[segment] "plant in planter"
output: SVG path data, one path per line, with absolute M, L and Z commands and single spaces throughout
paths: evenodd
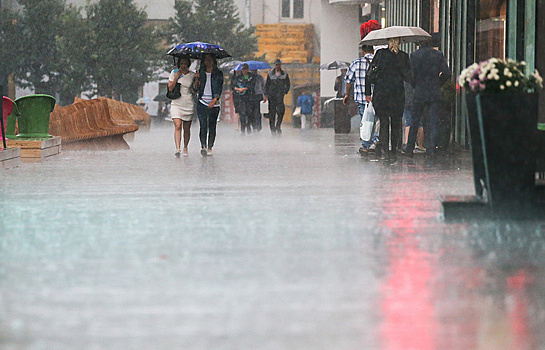
M 459 85 L 465 89 L 475 93 L 528 92 L 532 92 L 543 87 L 543 80 L 536 69 L 531 76 L 526 76 L 525 72 L 526 68 L 526 63 L 508 59 L 493 58 L 479 63 L 475 63 L 463 70 L 459 77 Z
M 492 58 L 486 61 L 473 64 L 462 71 L 459 77 L 459 83 L 466 93 L 465 97 L 468 113 L 468 128 L 473 161 L 474 177 L 476 194 L 500 212 L 511 210 L 515 207 L 522 208 L 534 202 L 536 193 L 535 184 L 538 98 L 536 91 L 542 87 L 543 81 L 536 69 L 530 76 L 525 74 L 526 64 L 509 59 Z

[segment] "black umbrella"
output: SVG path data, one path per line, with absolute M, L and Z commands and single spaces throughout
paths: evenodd
M 227 57 L 232 57 L 223 48 L 218 45 L 201 42 L 195 42 L 180 44 L 168 51 L 167 54 L 172 56 L 179 57 L 186 57 L 194 59 L 201 59 L 204 54 L 211 54 L 218 59 L 226 58 Z
M 160 102 L 166 102 L 170 100 L 166 97 L 166 95 L 164 94 L 160 94 L 156 96 L 153 99 L 153 101 Z

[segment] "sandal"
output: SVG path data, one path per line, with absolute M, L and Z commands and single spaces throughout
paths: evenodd
M 176 149 L 175 156 L 178 157 L 179 157 L 181 152 L 181 151 L 179 148 L 177 151 Z
M 187 157 L 189 156 L 188 151 L 187 147 L 186 149 L 185 147 L 183 150 L 183 157 Z

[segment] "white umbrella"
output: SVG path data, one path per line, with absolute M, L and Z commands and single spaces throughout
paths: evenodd
M 230 60 L 232 61 L 223 62 L 223 63 L 219 65 L 219 68 L 226 71 L 231 70 L 236 66 L 241 63 L 242 63 L 242 61 L 236 60 Z
M 417 27 L 399 26 L 394 26 L 372 31 L 368 34 L 365 37 L 361 42 L 362 44 L 367 45 L 384 45 L 388 44 L 388 39 L 395 38 L 400 38 L 401 43 L 406 43 L 423 41 L 431 39 L 431 35 L 421 28 Z
M 344 69 L 348 69 L 350 63 L 343 61 L 335 60 L 328 63 L 325 63 L 320 66 L 320 70 L 329 70 Z

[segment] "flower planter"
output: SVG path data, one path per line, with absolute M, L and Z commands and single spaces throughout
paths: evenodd
M 16 103 L 20 114 L 18 118 L 17 117 L 19 131 L 18 138 L 50 138 L 49 131 L 49 126 L 50 114 L 53 110 L 55 106 L 55 98 L 48 95 L 36 94 L 38 95 L 30 95 L 18 98 L 15 102 Z
M 468 111 L 468 125 L 473 162 L 475 187 L 476 195 L 488 201 L 495 213 L 504 213 L 533 206 L 535 201 L 536 189 L 535 183 L 536 161 L 535 143 L 537 136 L 538 97 L 536 93 L 510 92 L 508 93 L 467 93 L 466 100 Z

